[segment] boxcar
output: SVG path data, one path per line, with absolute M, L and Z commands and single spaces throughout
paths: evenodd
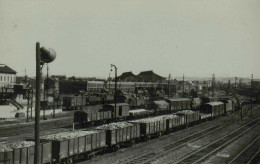
M 220 116 L 224 114 L 224 103 L 217 101 L 216 102 L 212 102 L 205 104 L 201 110 L 201 113 L 208 113 L 206 114 L 210 113 L 212 118 L 215 118 Z
M 82 111 L 76 111 L 74 114 L 74 122 L 77 123 L 78 123 L 84 126 L 92 125 L 100 123 L 103 123 L 108 121 L 112 119 L 112 116 L 111 111 L 99 111 L 94 113 Z
M 118 103 L 117 102 L 116 107 L 115 109 L 115 104 L 109 104 L 103 105 L 103 107 L 102 111 L 111 111 L 112 113 L 112 117 L 115 118 L 123 118 L 129 116 L 129 104 L 125 103 Z
M 227 99 L 219 99 L 219 101 L 224 103 L 224 110 L 225 114 L 231 113 L 232 112 L 234 108 L 233 107 L 233 102 L 231 100 Z
M 154 109 L 156 113 L 168 113 L 166 112 L 170 111 L 170 107 L 169 103 L 165 102 L 167 101 L 161 100 L 157 100 L 159 101 L 152 101 L 150 105 L 149 105 L 151 109 Z
M 190 110 L 191 108 L 191 100 L 187 98 L 173 98 L 171 99 L 166 99 L 167 102 L 169 102 L 171 111 L 175 112 L 181 110 Z

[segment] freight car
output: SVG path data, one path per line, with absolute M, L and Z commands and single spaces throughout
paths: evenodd
M 156 117 L 148 118 L 136 120 L 130 121 L 128 122 L 135 124 L 139 124 L 140 126 L 140 135 L 142 138 L 142 139 L 146 141 L 147 140 L 151 138 L 158 137 L 165 133 L 167 129 L 166 128 L 166 119 L 164 119 L 160 116 L 158 116 Z
M 84 127 L 87 126 L 97 125 L 101 123 L 108 123 L 111 121 L 116 121 L 122 119 L 126 120 L 125 119 L 129 116 L 129 105 L 125 103 L 117 103 L 115 109 L 115 104 L 109 104 L 103 105 L 103 108 L 98 111 L 94 112 L 89 112 L 84 110 L 84 109 L 81 111 L 76 111 L 74 114 L 74 122 L 77 123 L 78 123 Z
M 106 134 L 106 144 L 110 150 L 116 151 L 118 149 L 123 146 L 131 146 L 135 141 L 137 139 L 140 137 L 140 125 L 136 124 L 132 124 L 127 122 L 119 122 L 117 123 L 112 123 L 103 125 L 95 128 L 96 129 L 101 130 L 105 130 Z
M 34 147 L 35 143 L 32 141 L 16 141 L 16 142 L 0 144 L 0 164 L 22 164 L 24 163 L 29 164 L 33 164 L 34 162 Z M 41 156 L 40 160 L 40 164 L 49 163 L 53 162 L 52 161 L 51 155 L 52 151 L 52 143 L 50 142 L 41 142 L 40 145 L 40 156 Z
M 191 108 L 191 99 L 185 98 L 174 98 L 170 99 L 166 99 L 166 100 L 170 105 L 170 109 L 173 113 L 174 112 L 182 110 L 190 110 Z
M 203 108 L 201 108 L 200 112 L 202 113 L 211 114 L 211 118 L 215 118 L 219 117 L 225 113 L 224 111 L 225 111 L 224 107 L 224 103 L 217 101 L 215 102 L 211 102 L 204 105 Z
M 223 104 L 224 102 L 224 113 L 227 114 L 232 113 L 234 109 L 233 104 L 233 102 L 231 100 L 227 99 L 219 99 L 218 101 L 222 102 Z
M 105 131 L 97 131 L 89 130 L 91 131 L 83 130 L 80 130 L 76 131 L 71 131 L 54 134 L 40 137 L 42 141 L 46 141 L 51 142 L 52 148 L 51 146 L 52 151 L 50 156 L 52 160 L 52 163 L 67 163 L 82 156 L 84 156 L 84 158 L 87 158 L 98 152 L 101 152 L 106 146 L 106 136 Z
M 161 100 L 157 100 L 159 101 L 155 101 L 149 102 L 151 103 L 147 106 L 151 109 L 154 110 L 155 114 L 161 114 L 170 113 L 170 107 L 169 103 L 165 102 L 167 101 Z
M 145 141 L 151 138 L 155 138 L 187 126 L 197 124 L 199 119 L 201 119 L 201 115 L 197 112 L 187 110 L 180 111 L 175 114 L 163 115 L 144 119 L 134 120 L 126 122 L 122 122 L 106 124 L 95 128 L 91 130 L 77 130 L 65 132 L 44 136 L 41 137 L 41 163 L 69 163 L 75 160 L 82 159 L 86 159 L 98 153 L 102 153 L 108 151 L 114 151 L 123 146 L 130 146 L 137 141 Z M 34 145 L 32 145 L 13 148 L 10 150 L 2 150 L 0 146 L 0 163 L 4 164 L 8 163 L 12 164 L 16 163 L 19 164 L 26 163 L 30 164 L 33 163 L 34 153 Z M 224 104 L 221 102 L 215 102 L 213 103 L 208 103 L 210 108 L 205 108 L 212 113 L 210 113 L 211 117 L 215 117 L 224 113 Z

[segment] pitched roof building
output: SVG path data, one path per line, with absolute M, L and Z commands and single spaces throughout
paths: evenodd
M 137 74 L 139 81 L 150 82 L 160 82 L 166 79 L 166 78 L 163 77 L 156 74 L 151 70 L 149 71 L 140 72 L 138 76 Z
M 125 72 L 123 73 L 121 74 L 123 75 L 118 76 L 118 80 L 120 81 L 133 82 L 137 81 L 137 76 L 135 75 L 131 72 Z
M 12 88 L 15 83 L 16 79 L 16 71 L 15 71 L 11 68 L 4 64 L 0 64 L 0 90 L 3 86 L 4 87 Z

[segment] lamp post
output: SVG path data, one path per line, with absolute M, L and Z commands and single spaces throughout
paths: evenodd
M 35 150 L 34 163 L 36 164 L 40 163 L 40 138 L 39 140 L 40 132 L 40 96 L 41 98 L 40 91 L 41 72 L 41 71 L 45 63 L 49 63 L 53 61 L 56 57 L 56 55 L 55 51 L 51 49 L 47 49 L 43 47 L 41 49 L 39 41 L 36 44 L 36 96 L 35 115 Z
M 115 105 L 114 110 L 113 114 L 114 113 L 113 115 L 115 115 L 117 100 L 117 67 L 115 65 L 111 64 L 111 70 L 109 71 L 114 71 L 112 69 L 114 66 L 115 70 L 115 86 L 114 99 Z

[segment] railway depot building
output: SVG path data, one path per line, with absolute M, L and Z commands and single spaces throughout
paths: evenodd
M 137 75 L 135 75 L 131 72 L 126 72 L 122 73 L 123 74 L 118 77 L 119 81 L 126 82 L 151 82 L 156 83 L 161 82 L 166 79 L 165 78 L 156 74 L 151 70 L 149 71 L 145 71 L 141 72 Z
M 13 86 L 16 82 L 16 71 L 15 71 L 11 68 L 4 64 L 0 64 L 0 88 L 2 91 L 2 88 L 13 88 Z

